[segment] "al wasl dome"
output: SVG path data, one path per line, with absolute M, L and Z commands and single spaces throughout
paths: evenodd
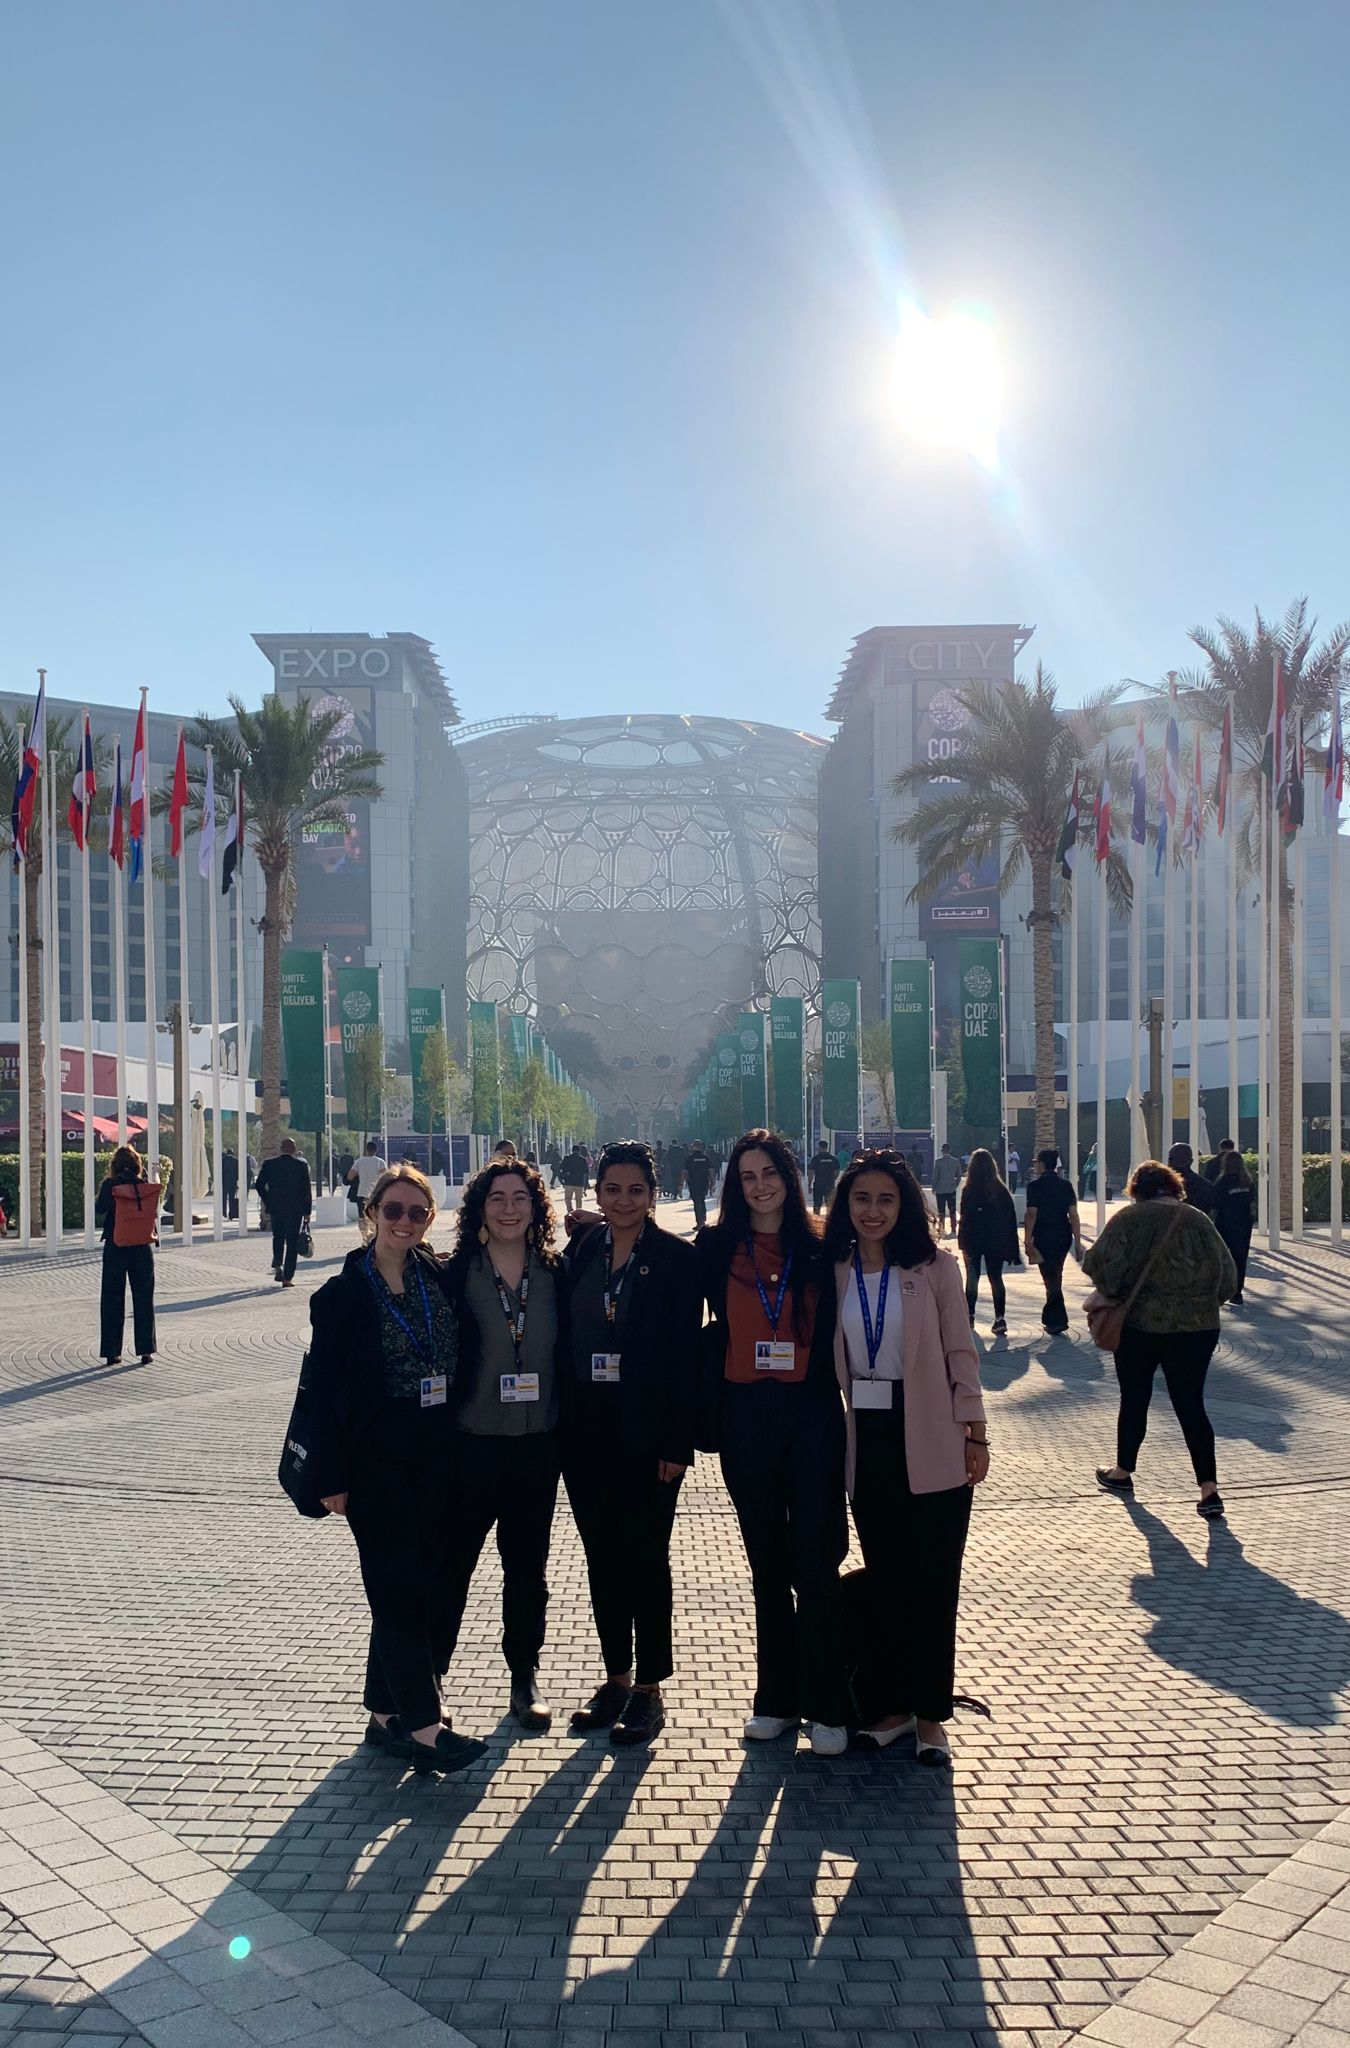
M 571 1068 L 597 1094 L 608 1127 L 652 1132 L 669 1119 L 685 1095 L 687 1070 L 704 1056 L 723 1009 L 774 994 L 802 996 L 813 1009 L 819 985 L 820 932 L 817 905 L 817 779 L 826 741 L 773 726 L 717 718 L 655 714 L 524 720 L 465 730 L 456 747 L 468 776 L 470 811 L 469 995 L 534 1017 Z

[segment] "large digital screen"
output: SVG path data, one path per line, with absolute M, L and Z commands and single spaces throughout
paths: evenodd
M 984 859 L 972 859 L 952 878 L 920 903 L 920 932 L 924 937 L 949 934 L 993 935 L 1000 929 L 999 859 L 996 853 Z M 960 758 L 973 719 L 961 699 L 960 681 L 916 682 L 914 760 L 930 764 L 935 797 L 944 783 L 953 789 L 961 787 Z
M 340 818 L 303 829 L 296 861 L 297 898 L 292 938 L 299 947 L 330 944 L 338 955 L 351 955 L 370 942 L 372 931 L 370 804 L 361 800 L 347 805 Z M 328 747 L 334 757 L 375 747 L 373 692 L 345 686 L 341 691 L 305 692 L 315 710 L 337 709 L 343 715 Z

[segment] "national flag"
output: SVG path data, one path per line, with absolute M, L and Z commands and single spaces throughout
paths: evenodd
M 1262 772 L 1269 780 L 1283 779 L 1285 764 L 1285 729 L 1286 725 L 1284 680 L 1280 658 L 1277 652 L 1273 657 L 1273 677 L 1271 710 L 1263 747 Z
M 78 850 L 85 853 L 96 788 L 94 760 L 89 717 L 87 711 L 84 716 L 82 736 L 67 814 L 69 828 Z
M 1289 756 L 1285 775 L 1280 794 L 1280 814 L 1283 837 L 1291 840 L 1303 825 L 1305 810 L 1305 769 L 1303 729 L 1301 720 L 1296 723 L 1291 717 L 1289 721 Z
M 216 831 L 214 771 L 214 754 L 208 750 L 202 814 L 199 832 L 199 875 L 210 881 L 213 867 Z
M 139 879 L 141 874 L 147 823 L 146 796 L 146 768 L 147 762 L 144 700 L 138 713 L 133 743 L 129 796 L 130 875 L 133 883 Z
M 184 736 L 180 728 L 170 794 L 169 815 L 171 831 L 171 858 L 179 858 L 182 854 L 184 821 L 189 799 Z
M 1197 727 L 1194 737 L 1193 768 L 1187 791 L 1181 844 L 1183 852 L 1198 853 L 1202 838 L 1202 766 L 1200 733 Z
M 1078 769 L 1075 769 L 1074 780 L 1059 844 L 1057 850 L 1057 856 L 1064 879 L 1072 880 L 1079 832 L 1080 812 L 1080 786 Z
M 1231 793 L 1233 750 L 1233 725 L 1231 697 L 1226 704 L 1216 774 L 1214 805 L 1217 831 L 1221 835 L 1226 831 Z
M 45 688 L 45 675 L 40 675 L 39 688 L 13 798 L 11 817 L 12 844 L 16 866 L 26 858 L 29 836 L 36 802 L 39 776 L 46 745 Z
M 1162 775 L 1160 781 L 1155 874 L 1160 873 L 1169 848 L 1169 837 L 1175 826 L 1180 784 L 1179 779 L 1179 729 L 1177 715 L 1177 685 L 1173 676 L 1169 693 L 1169 708 Z
M 236 774 L 235 802 L 225 834 L 222 859 L 222 893 L 228 895 L 241 861 L 244 836 L 244 814 L 242 778 Z
M 1131 838 L 1134 843 L 1142 846 L 1146 843 L 1147 766 L 1143 716 L 1140 712 L 1137 721 L 1136 740 L 1130 779 L 1132 799 Z
M 1344 790 L 1344 758 L 1342 738 L 1340 698 L 1338 690 L 1335 699 L 1324 773 L 1322 808 L 1324 821 L 1334 830 L 1338 830 L 1340 806 Z
M 1095 858 L 1100 868 L 1110 856 L 1112 835 L 1112 801 L 1108 766 L 1104 761 L 1101 780 L 1094 805 L 1095 825 Z
M 119 869 L 123 868 L 125 849 L 125 819 L 122 774 L 121 742 L 119 737 L 115 742 L 114 751 L 113 794 L 109 842 L 109 856 Z

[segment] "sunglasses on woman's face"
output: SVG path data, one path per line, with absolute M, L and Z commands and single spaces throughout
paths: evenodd
M 416 1227 L 428 1222 L 431 1212 L 427 1206 L 420 1204 L 413 1204 L 406 1207 L 402 1202 L 385 1200 L 381 1203 L 377 1212 L 391 1222 L 398 1222 L 406 1217 L 409 1223 Z

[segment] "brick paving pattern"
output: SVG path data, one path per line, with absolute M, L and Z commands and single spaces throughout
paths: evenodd
M 1166 2017 L 1127 2002 L 1290 1857 L 1330 1829 L 1350 1800 L 1350 1746 L 1342 1719 L 1350 1670 L 1350 1589 L 1344 1528 L 1350 1397 L 1344 1346 L 1350 1283 L 1344 1264 L 1311 1245 L 1253 1264 L 1250 1307 L 1230 1319 L 1211 1380 L 1228 1523 L 1201 1524 L 1178 1431 L 1162 1395 L 1130 1508 L 1097 1494 L 1091 1468 L 1113 1455 L 1114 1376 L 1093 1348 L 1041 1337 L 1035 1277 L 1013 1277 L 1008 1341 L 985 1346 L 994 1470 L 974 1513 L 962 1613 L 961 1688 L 989 1701 L 994 1719 L 958 1718 L 951 1781 L 896 1753 L 823 1762 L 783 1744 L 747 1753 L 738 1734 L 751 1689 L 749 1590 L 734 1520 L 713 1461 L 700 1461 L 677 1518 L 677 1662 L 667 1732 L 649 1756 L 568 1735 L 565 1717 L 598 1676 L 578 1543 L 560 1508 L 544 1678 L 559 1717 L 549 1736 L 526 1739 L 507 1721 L 495 1565 L 484 1560 L 450 1687 L 456 1725 L 490 1740 L 485 1764 L 449 1784 L 414 1779 L 360 1746 L 365 1611 L 347 1532 L 300 1522 L 274 1487 L 275 1457 L 307 1325 L 304 1298 L 349 1240 L 332 1232 L 291 1294 L 270 1286 L 265 1239 L 165 1251 L 159 1261 L 161 1355 L 151 1368 L 96 1369 L 97 1258 L 0 1263 L 0 1717 L 255 1898 L 486 2048 L 744 2048 L 766 2030 L 777 2048 L 1030 2048 Z M 1218 2048 L 1293 2038 L 1292 2034 L 1195 2033 Z M 1266 2025 L 1237 2011 L 1204 2017 L 1222 2027 Z

